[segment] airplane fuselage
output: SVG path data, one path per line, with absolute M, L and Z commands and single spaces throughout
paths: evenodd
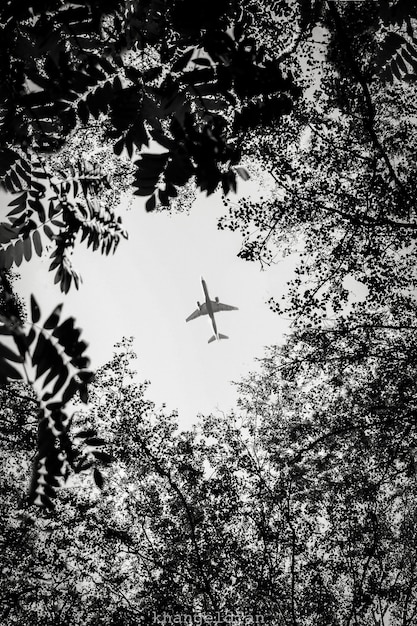
M 217 340 L 218 338 L 218 334 L 217 327 L 214 316 L 214 312 L 212 306 L 207 286 L 205 281 L 202 277 L 201 281 L 204 293 L 206 306 L 207 308 L 207 312 L 211 320 L 213 330 L 214 334 Z
M 221 340 L 228 339 L 228 336 L 218 332 L 214 313 L 220 311 L 228 311 L 237 310 L 237 307 L 220 302 L 217 296 L 213 302 L 210 298 L 205 280 L 201 276 L 201 282 L 204 294 L 205 302 L 201 304 L 197 300 L 197 310 L 187 317 L 185 321 L 188 322 L 202 316 L 209 315 L 214 333 L 207 343 L 211 343 L 216 340 Z

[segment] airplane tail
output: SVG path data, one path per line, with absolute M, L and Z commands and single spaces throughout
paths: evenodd
M 228 339 L 229 337 L 225 335 L 219 333 L 218 335 L 218 339 Z M 216 340 L 216 336 L 214 334 L 208 341 L 208 343 L 210 343 Z

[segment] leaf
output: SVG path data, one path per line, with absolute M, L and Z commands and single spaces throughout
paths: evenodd
M 45 495 L 41 494 L 40 494 L 34 499 L 33 500 L 33 504 L 39 506 L 48 508 L 50 510 L 54 510 L 54 505 L 50 498 Z
M 99 450 L 95 450 L 91 452 L 94 456 L 97 459 L 107 464 L 111 462 L 112 462 L 113 458 L 110 454 Z
M 31 240 L 28 236 L 23 239 L 23 251 L 25 260 L 29 262 L 32 257 L 32 247 Z
M 32 327 L 29 332 L 26 338 L 26 343 L 28 347 L 31 345 L 36 337 L 36 333 L 33 327 Z
M 47 237 L 52 240 L 55 236 L 53 231 L 46 223 L 43 227 L 43 229 Z
M 24 192 L 24 193 L 17 197 L 8 204 L 8 206 L 18 206 L 21 210 L 21 207 L 25 207 L 27 196 L 27 192 Z
M 168 161 L 170 154 L 168 151 L 160 154 L 148 153 L 142 155 L 141 159 L 135 162 L 137 166 L 137 171 L 135 175 L 134 185 L 137 189 L 133 194 L 138 195 L 147 196 L 152 194 L 158 182 L 159 178 L 165 167 Z
M 48 210 L 48 218 L 51 219 L 58 213 L 60 212 L 59 204 L 58 206 L 55 206 L 53 199 L 51 199 L 49 203 Z M 58 198 L 53 198 L 56 199 Z
M 173 72 L 178 72 L 184 69 L 190 60 L 194 53 L 195 49 L 194 47 L 187 51 L 178 59 L 172 64 L 172 68 L 171 68 Z
M 64 348 L 67 352 L 67 353 L 72 355 L 74 351 L 70 351 L 72 347 L 78 340 L 80 335 L 80 331 L 74 327 L 75 319 L 72 317 L 68 318 L 53 330 L 53 336 L 57 338 L 59 342 Z
M 142 78 L 143 75 L 141 71 L 134 67 L 130 66 L 126 66 L 124 69 L 126 77 L 134 83 L 135 83 L 139 82 Z
M 116 155 L 120 156 L 123 151 L 124 147 L 124 142 L 123 138 L 120 138 L 113 146 L 113 150 Z
M 89 400 L 88 386 L 85 384 L 81 384 L 79 387 L 79 394 L 81 401 L 85 404 L 87 404 Z
M 401 80 L 401 73 L 396 61 L 396 59 L 393 59 L 391 62 L 390 69 L 393 75 L 399 80 Z
M 45 179 L 48 177 L 46 173 L 46 172 L 39 170 L 35 171 L 34 169 L 32 173 L 32 174 L 35 178 L 40 179 Z
M 26 337 L 21 333 L 14 333 L 13 335 L 13 339 L 18 349 L 20 355 L 24 358 L 26 355 L 28 351 L 28 338 Z
M 51 329 L 56 327 L 60 318 L 61 311 L 63 306 L 63 304 L 59 304 L 54 310 L 44 323 L 43 328 L 47 329 Z
M 166 191 L 162 190 L 159 190 L 158 196 L 159 194 L 159 200 L 162 206 L 168 207 L 169 205 L 169 195 Z
M 22 374 L 17 371 L 8 361 L 0 357 L 0 380 L 5 380 L 5 377 L 15 379 L 21 379 L 23 378 Z
M 244 23 L 241 21 L 237 21 L 234 26 L 233 33 L 235 40 L 238 41 L 241 39 L 244 32 Z
M 94 481 L 98 488 L 102 489 L 102 488 L 104 484 L 104 480 L 102 475 L 100 471 L 96 468 L 94 468 L 93 473 L 93 475 Z
M 250 175 L 248 171 L 243 167 L 237 167 L 236 170 L 237 174 L 245 181 L 249 180 L 250 179 Z
M 48 359 L 48 363 L 47 364 L 50 371 L 43 381 L 43 387 L 45 387 L 55 378 L 62 375 L 66 377 L 67 369 L 64 365 L 62 358 L 57 352 L 54 346 L 54 352 L 51 351 L 51 355 Z
M 22 189 L 21 181 L 13 169 L 9 172 L 9 174 L 13 183 L 17 189 L 17 190 L 21 191 Z
M 62 403 L 57 401 L 53 402 L 51 402 L 46 405 L 46 407 L 49 411 L 54 412 L 58 412 L 60 411 L 62 407 Z
M 408 42 L 406 42 L 406 48 L 409 54 L 417 60 L 417 49 Z
M 162 66 L 155 66 L 157 67 L 152 67 L 148 69 L 143 72 L 143 78 L 144 82 L 149 82 L 160 76 L 162 72 Z
M 4 262 L 4 267 L 5 269 L 9 269 L 13 263 L 14 257 L 14 245 L 10 244 L 6 250 Z
M 84 462 L 86 461 L 79 463 L 78 465 L 74 467 L 74 471 L 75 473 L 79 473 L 86 470 L 91 468 L 93 465 L 94 464 L 93 461 Z
M 193 59 L 193 61 L 191 61 L 197 65 L 198 65 L 206 67 L 211 67 L 211 61 L 207 58 L 196 58 L 198 59 Z
M 86 101 L 83 100 L 79 100 L 77 108 L 78 108 L 78 114 L 80 119 L 83 124 L 87 124 L 89 117 L 89 110 Z
M 7 223 L 0 223 L 0 243 L 7 243 L 14 239 L 18 236 L 19 230 L 15 224 L 11 225 Z
M 403 48 L 402 51 L 402 55 L 407 62 L 415 69 L 416 69 L 417 65 L 416 59 L 411 56 L 408 51 L 407 49 Z
M 46 189 L 46 187 L 42 184 L 34 180 L 32 180 L 31 183 L 32 187 L 41 194 L 43 195 Z
M 40 309 L 33 295 L 32 294 L 30 298 L 31 314 L 32 322 L 35 323 L 39 322 L 40 316 Z
M 43 248 L 39 230 L 35 229 L 33 233 L 33 243 L 36 253 L 38 256 L 42 256 Z
M 81 381 L 85 383 L 90 383 L 94 381 L 95 377 L 95 373 L 90 371 L 82 371 L 77 374 Z
M 146 202 L 145 207 L 147 212 L 150 212 L 154 210 L 156 206 L 156 195 L 155 193 L 151 195 L 151 196 Z
M 52 486 L 53 487 L 58 487 L 60 486 L 60 482 L 59 479 L 54 476 L 50 474 L 45 476 L 45 480 L 47 483 L 47 484 Z
M 34 199 L 36 200 L 29 200 L 28 202 L 29 206 L 35 210 L 38 214 L 39 218 L 42 223 L 45 222 L 46 218 L 46 214 L 45 209 L 42 203 L 39 199 L 39 198 Z
M 65 366 L 66 367 L 62 368 L 56 381 L 52 390 L 52 396 L 54 396 L 61 390 L 65 383 L 69 375 L 69 371 L 67 367 Z
M 48 485 L 47 483 L 42 485 L 43 492 L 43 497 L 54 498 L 56 497 L 56 493 L 54 488 L 49 484 Z
M 13 248 L 13 257 L 14 261 L 17 266 L 20 266 L 21 263 L 23 258 L 23 243 L 21 239 L 19 239 L 16 243 Z
M 85 439 L 85 445 L 96 446 L 100 446 L 107 445 L 107 443 L 104 439 L 97 437 L 92 437 Z
M 88 345 L 86 342 L 82 341 L 78 341 L 72 348 L 70 354 L 74 357 L 70 360 L 76 367 L 81 368 L 82 366 L 78 364 L 80 359 L 84 360 L 84 357 L 82 357 L 83 352 L 87 349 Z
M 401 55 L 401 53 L 398 53 L 396 60 L 398 66 L 402 73 L 404 74 L 408 72 L 408 69 Z
M 50 341 L 49 339 L 45 339 L 42 350 L 39 354 L 39 357 L 36 369 L 36 378 L 38 379 L 46 372 L 50 369 L 55 370 L 56 365 L 57 353 L 56 349 Z
M 60 228 L 61 228 L 65 227 L 65 223 L 63 221 L 56 219 L 52 219 L 51 222 L 54 225 Z
M 79 385 L 73 377 L 70 381 L 68 385 L 63 393 L 62 398 L 63 403 L 66 403 L 75 395 L 78 390 Z

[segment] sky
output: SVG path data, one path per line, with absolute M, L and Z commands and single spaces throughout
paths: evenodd
M 60 302 L 64 302 L 63 316 L 73 316 L 83 331 L 83 337 L 89 344 L 88 352 L 94 369 L 112 358 L 114 344 L 124 337 L 134 336 L 134 348 L 138 358 L 133 365 L 138 372 L 138 380 L 149 380 L 148 397 L 159 406 L 165 403 L 168 410 L 179 410 L 179 426 L 186 428 L 195 423 L 197 413 L 226 412 L 236 406 L 236 390 L 230 381 L 237 381 L 258 367 L 254 357 L 262 358 L 265 346 L 282 342 L 289 329 L 289 322 L 271 311 L 267 304 L 269 297 L 282 295 L 294 264 L 289 258 L 262 271 L 259 264 L 247 262 L 237 257 L 242 239 L 240 234 L 217 230 L 217 219 L 226 212 L 219 193 L 208 197 L 201 193 L 189 214 L 146 213 L 143 198 L 135 197 L 130 209 L 121 206 L 124 226 L 129 234 L 129 241 L 122 240 L 114 256 L 106 257 L 79 244 L 73 256 L 73 264 L 81 273 L 83 282 L 78 292 L 73 287 L 66 296 L 53 284 L 54 274 L 47 271 L 51 260 L 34 258 L 29 263 L 23 262 L 18 270 L 21 276 L 17 289 L 28 305 L 30 293 L 35 294 L 45 316 Z M 185 324 L 186 319 L 204 299 L 200 279 L 201 275 L 206 280 L 211 298 L 219 297 L 221 302 L 239 307 L 238 311 L 217 313 L 216 318 L 218 330 L 230 339 L 207 344 L 213 332 L 207 315 Z M 241 196 L 265 194 L 263 184 L 268 177 L 264 172 L 258 181 L 239 181 L 236 202 Z
M 33 257 L 29 263 L 23 262 L 18 270 L 21 277 L 16 287 L 28 306 L 30 293 L 34 293 L 45 317 L 59 302 L 64 302 L 63 317 L 74 316 L 89 346 L 87 352 L 95 369 L 112 358 L 114 344 L 124 337 L 134 336 L 134 350 L 139 358 L 132 364 L 138 372 L 138 379 L 152 382 L 146 395 L 159 407 L 164 403 L 168 410 L 178 409 L 180 426 L 185 429 L 195 422 L 198 413 L 225 412 L 236 406 L 236 390 L 230 381 L 237 381 L 256 368 L 254 357 L 263 357 L 265 346 L 281 342 L 289 328 L 288 321 L 271 312 L 266 302 L 271 296 L 281 294 L 288 276 L 281 261 L 262 272 L 259 264 L 248 262 L 237 257 L 241 242 L 241 234 L 217 230 L 217 218 L 225 212 L 219 193 L 208 197 L 200 194 L 189 214 L 145 213 L 143 198 L 135 198 L 129 210 L 122 207 L 123 224 L 129 235 L 128 241 L 122 240 L 115 254 L 107 257 L 88 249 L 80 243 L 72 258 L 75 268 L 81 272 L 83 281 L 78 292 L 73 287 L 66 296 L 53 284 L 54 272 L 48 272 L 49 259 Z M 224 303 L 237 306 L 240 310 L 215 314 L 219 332 L 229 336 L 229 340 L 207 343 L 213 333 L 208 315 L 185 324 L 185 320 L 197 307 L 197 301 L 204 302 L 200 276 L 206 280 L 211 299 L 217 297 Z M 241 181 L 237 197 L 258 192 L 252 181 Z

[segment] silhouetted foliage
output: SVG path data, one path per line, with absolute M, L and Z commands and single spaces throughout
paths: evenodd
M 281 346 L 270 346 L 256 371 L 238 383 L 239 400 L 236 412 L 202 417 L 191 431 L 177 431 L 175 415 L 158 408 L 147 397 L 147 383 L 133 383 L 131 341 L 123 340 L 112 360 L 100 369 L 91 387 L 91 405 L 77 414 L 77 425 L 90 424 L 106 439 L 113 458 L 102 495 L 88 487 L 87 478 L 81 474 L 58 493 L 56 510 L 33 516 L 17 498 L 22 477 L 17 471 L 28 459 L 32 443 L 26 440 L 28 412 L 15 393 L 3 394 L 2 425 L 14 410 L 22 428 L 6 441 L 7 463 L 3 459 L 4 493 L 1 518 L 5 573 L 0 586 L 3 616 L 10 623 L 111 624 L 155 623 L 155 616 L 211 616 L 262 617 L 262 623 L 313 626 L 317 624 L 412 625 L 416 608 L 415 551 L 416 477 L 415 465 L 416 329 L 408 326 L 406 345 L 398 321 L 398 311 L 389 312 L 368 324 L 365 313 L 356 331 L 340 323 L 326 329 L 298 331 Z
M 417 227 L 415 207 L 415 137 L 414 112 L 417 50 L 413 32 L 416 16 L 414 4 L 399 0 L 352 2 L 237 0 L 194 3 L 182 0 L 60 2 L 55 0 L 25 4 L 10 0 L 0 7 L 2 35 L 0 42 L 0 176 L 4 190 L 12 196 L 0 232 L 0 267 L 6 299 L 0 329 L 6 340 L 0 351 L 2 385 L 23 378 L 38 388 L 39 414 L 38 441 L 31 500 L 50 505 L 61 475 L 74 463 L 68 403 L 78 394 L 85 402 L 90 379 L 86 347 L 72 318 L 60 322 L 60 305 L 40 327 L 40 310 L 33 296 L 30 321 L 22 320 L 7 283 L 7 274 L 34 256 L 49 252 L 54 280 L 65 294 L 82 279 L 69 258 L 77 240 L 104 254 L 111 254 L 126 235 L 117 211 L 118 192 L 111 198 L 112 180 L 104 160 L 83 154 L 68 155 L 68 145 L 98 126 L 103 143 L 112 151 L 120 189 L 122 172 L 129 171 L 133 193 L 147 198 L 146 209 L 166 208 L 190 183 L 209 194 L 221 187 L 225 195 L 236 190 L 237 178 L 248 180 L 252 163 L 267 170 L 272 178 L 271 193 L 260 201 L 245 199 L 229 206 L 229 215 L 221 220 L 220 228 L 241 229 L 244 239 L 240 258 L 270 263 L 277 248 L 283 254 L 296 251 L 300 261 L 283 306 L 271 301 L 273 309 L 293 315 L 299 325 L 320 328 L 324 319 L 336 313 L 355 320 L 345 280 L 355 278 L 363 285 L 371 309 L 413 306 L 411 292 L 416 286 L 413 244 Z M 95 472 L 97 485 L 103 481 Z
M 149 196 L 147 209 L 168 205 L 178 189 L 194 178 L 198 188 L 211 193 L 221 184 L 225 192 L 236 188 L 236 173 L 247 178 L 244 168 L 236 168 L 240 158 L 239 140 L 234 133 L 234 117 L 241 115 L 239 126 L 258 123 L 251 108 L 253 99 L 267 97 L 287 114 L 297 93 L 291 77 L 284 77 L 278 62 L 269 57 L 244 33 L 252 14 L 242 10 L 242 2 L 208 3 L 197 12 L 186 2 L 169 3 L 159 0 L 136 3 L 122 1 L 69 3 L 53 1 L 25 5 L 13 0 L 0 7 L 2 34 L 0 45 L 0 126 L 2 133 L 0 152 L 0 176 L 4 190 L 13 195 L 6 218 L 0 225 L 0 268 L 6 272 L 48 249 L 56 281 L 65 294 L 73 284 L 78 289 L 81 278 L 69 259 L 77 238 L 104 254 L 114 252 L 122 237 L 127 237 L 108 192 L 113 183 L 104 166 L 81 155 L 75 161 L 64 155 L 61 169 L 50 153 L 65 152 L 65 144 L 95 120 L 103 130 L 103 139 L 117 156 L 126 152 L 137 170 L 131 181 L 136 194 Z M 31 498 L 42 504 L 49 503 L 64 465 L 71 456 L 67 440 L 70 422 L 64 408 L 78 390 L 85 401 L 90 374 L 86 369 L 85 347 L 71 318 L 58 326 L 60 306 L 55 311 L 40 332 L 36 329 L 40 311 L 33 297 L 31 309 L 32 319 L 27 332 L 14 314 L 3 314 L 2 334 L 9 335 L 18 346 L 18 355 L 2 347 L 2 381 L 23 377 L 11 362 L 26 363 L 28 357 L 36 371 L 32 383 L 42 378 L 38 438 L 38 456 Z M 50 480 L 40 500 L 34 496 L 44 471 Z M 158 153 L 141 152 L 152 141 L 160 145 Z M 68 363 L 79 371 L 71 375 Z M 54 381 L 52 392 L 43 389 Z
M 414 155 L 416 143 L 415 112 L 416 85 L 412 75 L 415 69 L 415 8 L 413 3 L 377 2 L 303 3 L 304 29 L 295 43 L 300 60 L 298 64 L 290 46 L 284 53 L 286 69 L 294 73 L 296 82 L 303 86 L 303 94 L 290 114 L 276 122 L 273 118 L 245 135 L 241 153 L 249 170 L 263 168 L 270 176 L 260 198 L 225 199 L 229 213 L 220 220 L 219 227 L 242 231 L 243 243 L 239 257 L 268 266 L 276 258 L 293 255 L 297 271 L 281 301 L 274 297 L 270 303 L 273 310 L 293 317 L 296 324 L 320 326 L 325 318 L 342 313 L 351 306 L 350 278 L 359 282 L 370 306 L 376 308 L 391 304 L 401 293 L 407 299 L 415 288 L 415 236 L 417 229 L 415 193 L 416 172 Z M 276 3 L 283 22 L 290 9 L 282 3 Z M 264 36 L 269 44 L 271 35 L 259 31 L 259 40 Z
M 61 322 L 60 318 L 62 305 L 57 306 L 40 327 L 41 311 L 34 297 L 31 298 L 30 321 L 22 322 L 16 302 L 4 270 L 2 278 L 6 304 L 0 316 L 0 333 L 5 339 L 9 338 L 14 342 L 17 352 L 5 343 L 0 343 L 0 384 L 7 388 L 9 381 L 21 380 L 26 376 L 28 383 L 35 384 L 40 391 L 38 399 L 37 426 L 38 439 L 37 450 L 33 464 L 33 472 L 29 495 L 31 501 L 39 505 L 51 506 L 56 490 L 65 475 L 67 477 L 70 468 L 74 469 L 78 454 L 74 452 L 69 434 L 71 419 L 67 412 L 67 405 L 77 393 L 84 403 L 88 400 L 87 384 L 93 379 L 93 373 L 88 370 L 89 360 L 85 355 L 86 343 L 80 340 L 81 331 L 74 326 L 74 318 L 69 318 Z

